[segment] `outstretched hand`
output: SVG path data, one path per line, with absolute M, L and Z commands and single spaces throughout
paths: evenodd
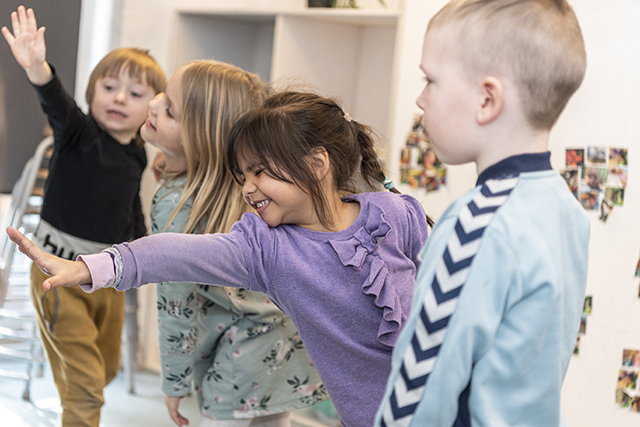
M 51 78 L 51 70 L 46 61 L 46 48 L 44 38 L 45 27 L 40 27 L 38 30 L 34 12 L 32 9 L 25 10 L 24 6 L 19 6 L 17 11 L 12 12 L 11 18 L 13 33 L 5 26 L 1 28 L 2 33 L 19 65 L 25 70 L 29 79 L 33 84 L 42 85 L 48 82 Z
M 70 287 L 82 284 L 91 283 L 91 277 L 89 269 L 83 261 L 72 261 L 57 257 L 47 253 L 38 248 L 34 243 L 18 231 L 10 227 L 6 230 L 11 240 L 18 245 L 19 250 L 30 258 L 38 267 L 42 272 L 52 277 L 46 279 L 43 283 L 43 287 L 45 291 L 61 286 L 66 287 Z

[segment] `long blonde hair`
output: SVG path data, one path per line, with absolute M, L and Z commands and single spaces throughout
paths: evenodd
M 211 60 L 189 62 L 183 73 L 180 86 L 181 124 L 181 136 L 187 163 L 185 184 L 181 199 L 171 214 L 166 224 L 170 224 L 187 201 L 192 200 L 193 205 L 183 232 L 212 233 L 229 231 L 231 227 L 247 210 L 247 205 L 241 196 L 241 189 L 225 165 L 224 153 L 227 136 L 235 120 L 250 109 L 261 106 L 267 93 L 267 89 L 257 75 L 245 71 L 233 65 Z M 202 231 L 201 222 L 206 224 Z

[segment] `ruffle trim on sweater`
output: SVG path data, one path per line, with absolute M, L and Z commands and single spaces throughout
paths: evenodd
M 383 318 L 378 330 L 377 338 L 380 343 L 389 346 L 394 346 L 400 331 L 402 320 L 402 307 L 393 285 L 390 281 L 388 269 L 385 262 L 376 250 L 380 240 L 385 238 L 391 231 L 391 225 L 384 219 L 384 213 L 380 207 L 373 204 L 368 204 L 368 210 L 364 225 L 349 239 L 343 240 L 330 241 L 331 245 L 337 254 L 343 265 L 352 267 L 359 272 L 363 267 L 367 257 L 371 257 L 369 280 L 362 285 L 362 292 L 366 295 L 375 296 L 374 302 L 377 307 L 383 309 Z

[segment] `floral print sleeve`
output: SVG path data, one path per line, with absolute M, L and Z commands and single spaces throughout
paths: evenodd
M 156 288 L 157 298 L 160 361 L 161 365 L 162 389 L 165 394 L 176 397 L 183 396 L 191 392 L 197 344 L 199 334 L 195 306 L 198 285 L 190 283 L 159 283 Z M 162 186 L 154 196 L 151 216 L 153 233 L 165 232 L 181 232 L 183 228 L 191 208 L 191 203 L 186 203 L 176 217 L 167 226 L 167 221 L 177 203 L 180 199 L 182 188 L 181 181 L 174 181 L 168 186 Z

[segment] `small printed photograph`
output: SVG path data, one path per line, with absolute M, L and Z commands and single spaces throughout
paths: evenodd
M 622 366 L 627 367 L 640 368 L 640 350 L 623 349 L 623 355 Z
M 602 200 L 600 210 L 600 214 L 599 219 L 605 222 L 607 221 L 610 214 L 613 209 L 614 205 L 614 204 L 610 199 L 605 196 Z
M 611 201 L 613 205 L 618 206 L 622 206 L 624 202 L 624 198 L 625 188 L 616 188 L 606 187 L 605 190 L 605 197 Z
M 616 403 L 622 408 L 629 408 L 631 404 L 632 398 L 626 393 L 624 389 L 617 388 L 616 393 Z
M 584 148 L 567 148 L 565 152 L 566 166 L 569 167 L 576 167 L 584 165 Z
M 628 166 L 622 166 L 612 167 L 610 166 L 607 174 L 606 185 L 608 187 L 621 188 L 625 188 L 627 183 L 628 175 Z
M 631 403 L 631 410 L 634 412 L 640 412 L 640 396 L 635 396 L 637 397 L 634 397 Z
M 563 177 L 567 184 L 574 197 L 578 198 L 578 194 L 580 177 L 580 169 L 576 168 L 574 169 L 567 169 L 560 171 L 561 176 Z
M 583 317 L 592 314 L 592 303 L 593 297 L 591 296 L 585 296 L 585 299 L 583 307 L 583 311 L 582 315 Z
M 618 166 L 628 166 L 627 155 L 627 148 L 613 147 L 609 147 L 609 166 L 613 167 Z
M 622 389 L 633 390 L 636 388 L 638 375 L 637 371 L 628 370 L 624 369 L 620 369 L 618 378 L 617 387 L 618 389 Z
M 606 182 L 608 169 L 604 167 L 586 167 L 581 171 L 583 171 L 581 179 L 578 199 L 584 208 L 590 210 L 599 209 L 601 200 L 604 196 L 604 188 L 603 183 Z
M 425 188 L 427 192 L 438 190 L 440 186 L 446 184 L 447 173 L 447 169 L 437 157 L 431 144 L 426 137 L 422 123 L 422 115 L 416 115 L 413 126 L 407 137 L 405 145 L 401 150 L 400 163 L 400 182 L 409 185 L 413 188 Z
M 593 191 L 584 192 L 580 193 L 578 199 L 584 209 L 589 210 L 597 210 L 600 204 L 600 196 L 598 192 Z
M 594 165 L 607 165 L 607 148 L 602 146 L 588 146 L 587 149 L 587 164 Z
M 579 355 L 580 345 L 580 335 L 578 335 L 576 341 L 576 342 L 573 353 L 575 355 Z
M 579 331 L 579 334 L 586 334 L 586 325 L 587 321 L 586 317 L 582 316 L 581 319 Z

